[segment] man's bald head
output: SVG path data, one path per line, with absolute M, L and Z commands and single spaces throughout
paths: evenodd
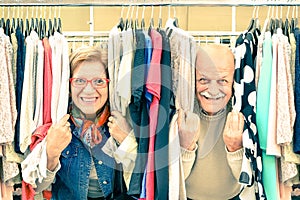
M 207 45 L 199 48 L 197 52 L 196 63 L 196 95 L 201 106 L 208 114 L 212 115 L 216 113 L 225 107 L 229 101 L 232 95 L 232 89 L 234 70 L 234 55 L 228 47 L 222 45 L 215 44 L 211 45 Z
M 212 44 L 210 45 L 205 45 L 198 48 L 196 59 L 196 69 L 200 68 L 203 69 L 203 67 L 212 68 L 210 67 L 216 68 L 216 67 L 220 70 L 224 69 L 226 70 L 230 70 L 234 71 L 234 56 L 231 50 L 226 46 L 218 44 Z

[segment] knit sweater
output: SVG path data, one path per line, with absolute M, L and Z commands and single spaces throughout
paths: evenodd
M 229 199 L 238 195 L 240 191 L 241 187 L 238 180 L 241 170 L 242 159 L 243 153 L 243 149 L 238 150 L 235 152 L 228 152 L 223 139 L 223 132 L 226 120 L 227 110 L 225 109 L 213 116 L 208 116 L 202 111 L 197 103 L 195 105 L 194 112 L 200 116 L 200 135 L 197 148 L 193 151 L 182 149 L 182 155 L 184 172 L 186 179 L 186 187 L 187 197 L 194 200 L 198 199 L 213 200 L 222 200 Z M 240 198 L 243 199 L 255 199 L 253 187 L 243 189 Z

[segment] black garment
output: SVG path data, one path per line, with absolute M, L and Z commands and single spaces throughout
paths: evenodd
M 24 78 L 25 62 L 26 47 L 25 46 L 25 39 L 19 27 L 16 30 L 16 36 L 18 44 L 17 53 L 17 61 L 16 66 L 17 64 L 16 84 L 15 93 L 16 91 L 16 100 L 17 118 L 15 126 L 15 139 L 14 137 L 15 145 L 15 151 L 18 153 L 22 153 L 20 149 L 20 137 L 19 139 L 20 133 L 20 116 L 21 108 L 22 94 L 23 82 Z
M 129 107 L 134 133 L 138 144 L 137 151 L 137 155 L 133 172 L 131 178 L 129 187 L 128 194 L 133 195 L 140 195 L 141 191 L 143 176 L 146 167 L 148 147 L 149 141 L 149 117 L 147 109 L 147 103 L 145 97 L 145 72 L 146 68 L 145 51 L 145 36 L 142 30 L 136 30 L 136 49 L 134 59 L 134 67 L 131 74 L 131 94 L 132 92 L 131 101 Z
M 170 104 L 172 95 L 172 74 L 170 65 L 171 63 L 171 56 L 169 39 L 167 37 L 165 31 L 161 30 L 159 32 L 162 37 L 162 45 L 161 70 L 161 94 L 160 98 L 158 116 L 156 132 L 155 147 L 155 194 L 155 199 L 168 199 L 169 183 L 169 177 L 168 166 L 169 160 L 168 151 L 169 133 L 169 129 L 170 119 L 172 119 L 171 114 Z

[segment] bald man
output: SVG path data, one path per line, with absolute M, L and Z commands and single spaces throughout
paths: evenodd
M 185 185 L 188 199 L 198 200 L 216 200 L 239 199 L 239 195 L 241 186 L 238 181 L 241 170 L 243 152 L 242 143 L 242 135 L 244 122 L 242 114 L 237 112 L 231 112 L 227 105 L 232 96 L 232 90 L 234 70 L 234 55 L 228 47 L 214 44 L 202 47 L 197 51 L 196 64 L 196 96 L 194 108 L 194 113 L 198 115 L 200 120 L 200 126 L 197 131 L 194 132 L 190 130 L 196 130 L 196 127 L 186 126 L 181 114 L 179 112 L 179 120 L 178 124 L 179 128 L 180 143 L 181 145 L 184 171 L 186 179 Z M 254 192 L 250 192 L 244 189 L 241 193 L 245 193 L 247 200 L 255 199 Z

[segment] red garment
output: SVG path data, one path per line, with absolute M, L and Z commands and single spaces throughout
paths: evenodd
M 27 183 L 22 180 L 22 200 L 34 200 L 35 191 L 34 190 L 31 185 Z
M 161 68 L 160 64 L 162 52 L 162 38 L 160 34 L 156 30 L 152 29 L 150 33 L 153 48 L 152 57 L 148 74 L 146 85 L 147 91 L 153 95 L 152 103 L 151 101 L 149 112 L 149 146 L 147 166 L 146 183 L 146 200 L 153 200 L 155 196 L 155 179 L 154 175 L 155 169 L 154 159 L 155 141 L 155 136 L 157 124 L 159 105 L 161 86 Z
M 52 51 L 48 38 L 45 38 L 41 41 L 43 42 L 44 50 L 44 75 L 43 102 L 43 124 L 46 124 L 52 122 L 51 117 L 51 107 L 52 87 L 52 80 L 53 82 L 52 73 Z
M 49 129 L 52 124 L 53 123 L 48 123 L 38 127 L 33 134 L 31 138 L 30 151 L 32 151 L 36 145 L 42 141 L 45 137 L 47 134 L 48 129 Z M 32 185 L 27 183 L 23 180 L 22 181 L 22 200 L 34 200 L 35 191 L 32 187 Z M 45 194 L 44 198 L 46 199 L 50 199 L 51 197 L 51 191 L 46 191 Z M 49 196 L 50 194 L 50 198 L 48 198 Z M 44 195 L 44 192 L 43 193 Z

